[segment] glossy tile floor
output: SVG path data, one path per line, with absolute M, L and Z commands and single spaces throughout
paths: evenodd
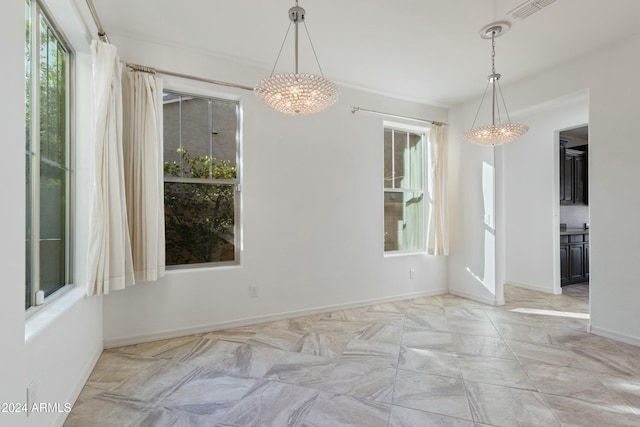
M 565 292 L 576 296 L 543 294 L 513 287 L 506 288 L 506 306 L 495 308 L 450 295 L 415 299 L 295 319 L 106 350 L 100 359 L 67 420 L 65 427 L 152 426 L 217 426 L 322 427 L 345 426 L 379 427 L 474 426 L 640 426 L 640 348 L 587 334 L 588 296 L 584 285 L 578 285 Z

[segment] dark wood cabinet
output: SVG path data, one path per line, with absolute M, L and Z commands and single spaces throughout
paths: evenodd
M 582 234 L 560 235 L 560 259 L 561 281 L 561 286 L 578 283 L 588 282 L 589 278 L 589 233 Z
M 584 205 L 588 204 L 588 193 L 587 146 L 582 146 L 571 148 L 566 148 L 566 141 L 560 140 L 560 205 Z

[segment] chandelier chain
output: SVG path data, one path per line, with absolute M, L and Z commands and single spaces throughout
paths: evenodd
M 492 65 L 492 74 L 496 75 L 495 66 L 495 34 L 496 34 L 495 30 L 493 31 L 492 32 L 492 53 L 491 57 Z

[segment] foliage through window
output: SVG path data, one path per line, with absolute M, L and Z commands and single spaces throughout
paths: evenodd
M 239 242 L 239 104 L 234 101 L 201 97 L 166 91 L 163 96 L 164 134 L 164 178 L 166 265 L 171 266 L 222 263 L 229 264 L 238 262 Z
M 424 225 L 425 221 L 424 200 L 425 176 L 424 169 L 426 130 L 384 126 L 384 252 L 416 252 L 425 250 Z
M 26 123 L 25 129 L 26 193 L 26 281 L 25 304 L 26 309 L 35 305 L 37 293 L 41 291 L 46 298 L 70 282 L 69 213 L 69 184 L 70 180 L 69 155 L 69 51 L 60 35 L 35 0 L 25 0 L 25 81 L 26 91 L 25 95 Z

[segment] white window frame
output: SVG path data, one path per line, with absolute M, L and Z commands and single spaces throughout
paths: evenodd
M 163 91 L 180 95 L 184 97 L 192 97 L 196 98 L 231 102 L 236 103 L 237 107 L 236 142 L 236 177 L 232 184 L 234 187 L 234 261 L 220 261 L 205 263 L 198 263 L 174 265 L 167 265 L 166 270 L 184 270 L 191 269 L 237 267 L 241 265 L 243 245 L 242 184 L 243 166 L 242 162 L 243 120 L 243 111 L 242 104 L 239 98 L 200 88 L 194 90 L 193 87 L 180 84 L 172 84 L 170 80 L 169 83 L 165 83 Z M 212 185 L 219 184 L 229 184 L 229 181 L 225 180 L 182 178 L 170 178 L 164 177 L 163 182 L 203 183 Z
M 382 197 L 383 201 L 382 206 L 382 219 L 383 217 L 382 229 L 383 237 L 385 232 L 385 197 L 386 193 L 422 193 L 423 197 L 422 234 L 420 238 L 421 244 L 420 248 L 403 250 L 386 250 L 383 243 L 383 251 L 384 257 L 392 257 L 427 253 L 426 242 L 427 211 L 428 207 L 426 196 L 427 196 L 427 169 L 428 165 L 427 161 L 430 127 L 428 126 L 419 126 L 402 123 L 388 121 L 384 121 L 382 132 L 382 148 L 383 152 L 382 161 Z M 422 188 L 401 189 L 392 187 L 386 187 L 386 178 L 384 175 L 385 168 L 384 147 L 384 134 L 386 130 L 390 130 L 421 135 L 422 139 Z M 392 165 L 393 174 L 391 182 L 395 184 L 395 169 Z M 394 148 L 392 144 L 392 162 L 394 162 Z
M 31 248 L 30 252 L 31 264 L 30 274 L 31 278 L 30 306 L 26 308 L 26 318 L 30 317 L 42 309 L 46 305 L 72 288 L 73 271 L 74 201 L 74 177 L 73 168 L 74 120 L 75 116 L 74 101 L 74 52 L 71 46 L 60 27 L 54 20 L 45 5 L 40 0 L 31 0 L 30 8 L 31 30 L 30 35 L 31 55 L 30 59 L 31 87 L 30 111 L 31 121 L 30 141 L 31 153 Z M 62 45 L 66 54 L 65 65 L 65 95 L 66 99 L 65 108 L 65 165 L 66 169 L 65 184 L 65 239 L 64 270 L 65 283 L 59 288 L 43 299 L 42 303 L 38 303 L 40 288 L 40 151 L 40 52 L 40 16 L 42 16 L 58 42 Z

